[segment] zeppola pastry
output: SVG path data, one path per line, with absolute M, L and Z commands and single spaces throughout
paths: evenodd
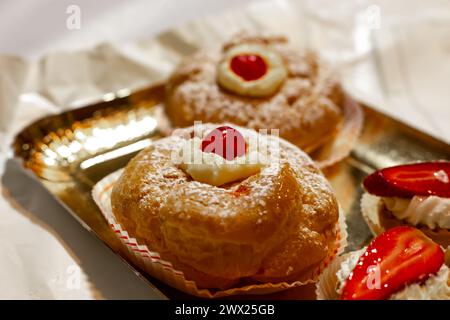
M 344 95 L 332 72 L 319 61 L 316 55 L 307 51 L 301 52 L 291 49 L 284 37 L 253 36 L 241 34 L 224 44 L 222 50 L 216 53 L 200 52 L 186 59 L 174 72 L 167 83 L 166 98 L 166 112 L 173 126 L 182 127 L 193 125 L 195 121 L 219 123 L 228 122 L 252 129 L 278 129 L 280 136 L 309 153 L 333 139 L 341 127 L 344 118 L 342 109 Z
M 113 188 L 111 199 L 112 210 L 116 219 L 125 230 L 140 243 L 160 254 L 162 259 L 170 261 L 177 270 L 182 270 L 187 280 L 194 280 L 198 287 L 223 289 L 239 284 L 274 282 L 312 279 L 313 271 L 336 252 L 338 215 L 338 204 L 330 186 L 320 171 L 308 156 L 295 146 L 273 135 L 265 135 L 233 125 L 205 124 L 177 130 L 170 136 L 156 141 L 132 159 Z
M 321 275 L 317 285 L 317 295 L 319 299 L 368 300 L 383 300 L 387 299 L 396 300 L 450 300 L 450 269 L 446 263 L 444 250 L 419 230 L 408 226 L 399 226 L 391 229 L 381 234 L 366 247 L 358 251 L 348 253 L 334 260 Z
M 361 202 L 362 212 L 370 227 L 377 233 L 395 226 L 406 224 L 417 227 L 435 241 L 445 247 L 450 246 L 450 162 L 436 161 L 395 166 L 379 170 L 366 177 L 363 183 L 366 191 Z

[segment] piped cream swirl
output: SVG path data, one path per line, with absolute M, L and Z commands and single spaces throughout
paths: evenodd
M 411 199 L 407 199 L 392 197 L 384 197 L 382 200 L 387 208 L 397 219 L 406 221 L 412 225 L 416 226 L 419 225 L 424 225 L 432 229 L 438 228 L 450 229 L 450 198 L 443 198 L 435 196 L 415 196 Z

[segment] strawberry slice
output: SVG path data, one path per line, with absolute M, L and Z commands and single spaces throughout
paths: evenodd
M 209 133 L 202 141 L 201 146 L 201 150 L 204 152 L 214 153 L 228 160 L 232 160 L 238 157 L 245 155 L 247 147 L 246 141 L 242 135 L 239 131 L 231 127 L 227 126 L 222 126 L 216 128 Z
M 423 282 L 431 275 L 436 274 L 444 262 L 444 253 L 440 246 L 435 243 L 419 230 L 408 226 L 401 226 L 389 230 L 383 233 L 373 240 L 359 260 L 346 282 L 341 295 L 341 299 L 346 300 L 380 300 L 389 298 L 390 295 L 402 289 L 407 285 L 412 283 Z
M 416 195 L 428 196 L 433 195 L 443 197 L 450 197 L 450 162 L 438 161 L 440 162 L 427 162 L 412 164 L 400 165 L 379 170 L 366 177 L 363 183 L 366 190 L 371 194 L 384 197 L 395 197 L 410 198 Z

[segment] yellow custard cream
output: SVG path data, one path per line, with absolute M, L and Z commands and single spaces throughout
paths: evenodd
M 217 73 L 217 79 L 220 85 L 228 90 L 240 95 L 254 97 L 262 97 L 270 95 L 276 91 L 287 76 L 287 69 L 280 55 L 269 47 L 253 44 L 246 44 L 233 47 L 226 52 L 224 57 L 218 66 Z M 259 79 L 250 81 L 246 81 L 234 73 L 230 68 L 230 62 L 235 56 L 241 54 L 254 54 L 263 58 L 267 66 L 266 74 Z
M 259 172 L 265 166 L 269 163 L 269 158 L 265 152 L 259 152 L 260 144 L 247 141 L 247 151 L 245 155 L 236 158 L 232 160 L 226 160 L 221 156 L 214 153 L 201 151 L 201 138 L 195 137 L 187 140 L 184 144 L 181 156 L 180 167 L 191 176 L 193 180 L 217 186 L 225 185 L 224 184 L 241 180 Z
M 450 229 L 450 198 L 444 198 L 436 196 L 415 196 L 411 199 L 408 199 L 392 197 L 384 197 L 382 200 L 387 208 L 397 219 L 406 221 L 412 225 L 416 226 L 419 225 L 424 225 L 432 229 L 441 228 Z

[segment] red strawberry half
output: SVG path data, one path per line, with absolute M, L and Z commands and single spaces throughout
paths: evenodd
M 384 197 L 397 197 L 410 198 L 416 195 L 421 195 L 426 196 L 433 195 L 443 197 L 450 197 L 450 162 L 427 162 L 412 164 L 400 165 L 379 170 L 366 177 L 363 183 L 366 190 L 371 194 Z
M 245 155 L 247 147 L 246 141 L 242 135 L 239 131 L 231 127 L 227 126 L 222 126 L 216 128 L 209 133 L 202 141 L 201 146 L 201 150 L 204 152 L 214 153 L 228 160 L 232 160 L 238 157 Z
M 440 246 L 427 237 L 420 231 L 414 228 L 406 226 L 401 226 L 389 230 L 383 233 L 373 240 L 359 260 L 346 282 L 341 295 L 341 299 L 346 300 L 380 300 L 389 298 L 390 295 L 402 289 L 407 285 L 412 283 L 423 282 L 431 275 L 436 274 L 444 262 L 444 253 Z

